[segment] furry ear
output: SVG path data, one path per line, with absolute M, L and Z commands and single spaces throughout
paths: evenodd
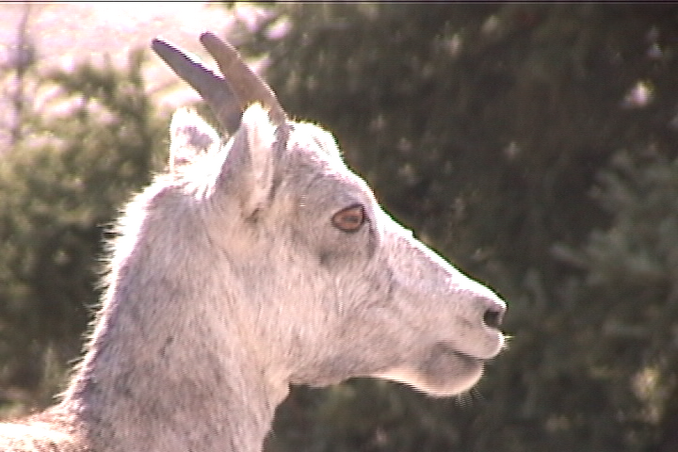
M 183 167 L 190 164 L 199 156 L 207 153 L 211 150 L 213 146 L 217 146 L 220 140 L 218 135 L 211 126 L 206 123 L 196 112 L 185 108 L 181 108 L 176 111 L 172 118 L 170 126 L 170 153 L 169 164 L 170 172 L 174 174 Z
M 241 192 L 242 196 L 242 206 L 246 217 L 250 218 L 256 215 L 268 202 L 270 193 L 272 189 L 275 163 L 274 148 L 276 140 L 276 126 L 270 122 L 268 112 L 260 104 L 256 103 L 247 108 L 243 115 L 238 135 L 229 154 L 242 153 L 244 158 L 241 162 L 248 162 L 239 168 L 243 185 Z

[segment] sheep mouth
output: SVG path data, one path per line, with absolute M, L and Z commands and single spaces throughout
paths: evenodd
M 381 372 L 373 376 L 389 379 L 410 385 L 434 397 L 446 397 L 465 392 L 475 385 L 483 374 L 485 360 L 460 351 L 451 344 L 443 342 L 439 342 L 434 344 L 409 365 L 398 366 L 386 372 Z
M 447 343 L 442 342 L 434 345 L 430 359 L 435 360 L 437 356 L 446 357 L 459 362 L 464 367 L 472 367 L 483 366 L 489 359 L 482 358 L 460 351 L 453 346 Z
M 465 361 L 473 362 L 481 364 L 485 363 L 488 359 L 475 356 L 469 353 L 464 352 L 459 350 L 456 346 L 449 342 L 441 341 L 434 344 L 432 352 L 433 354 L 440 353 L 453 356 L 460 360 Z

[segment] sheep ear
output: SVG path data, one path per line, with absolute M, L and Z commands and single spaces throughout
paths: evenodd
M 240 196 L 243 213 L 246 218 L 253 218 L 268 205 L 272 188 L 275 168 L 276 125 L 272 124 L 269 118 L 269 113 L 260 104 L 256 103 L 247 108 L 242 117 L 241 126 L 233 141 L 226 164 L 239 173 L 237 190 Z
M 183 167 L 192 163 L 199 156 L 208 153 L 212 147 L 218 145 L 219 141 L 218 135 L 211 126 L 206 123 L 198 114 L 189 109 L 181 108 L 176 111 L 172 118 L 170 126 L 170 153 L 169 164 L 170 172 L 174 174 Z

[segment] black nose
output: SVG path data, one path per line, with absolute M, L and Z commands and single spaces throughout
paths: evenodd
M 502 323 L 506 308 L 505 304 L 501 299 L 491 296 L 481 296 L 476 299 L 484 309 L 482 316 L 482 320 L 484 325 L 490 328 L 496 329 L 499 328 Z
M 491 328 L 499 328 L 503 320 L 504 310 L 494 309 L 488 309 L 483 316 L 483 321 L 485 325 Z

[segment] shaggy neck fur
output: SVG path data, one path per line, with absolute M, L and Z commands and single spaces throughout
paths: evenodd
M 77 424 L 88 427 L 82 433 L 94 450 L 118 451 L 228 451 L 249 452 L 259 451 L 272 421 L 275 408 L 287 394 L 287 383 L 278 375 L 272 375 L 277 367 L 258 350 L 254 349 L 235 306 L 238 287 L 223 287 L 228 267 L 215 271 L 218 259 L 207 235 L 185 234 L 184 228 L 199 232 L 195 212 L 175 212 L 176 223 L 162 225 L 162 231 L 155 230 L 153 196 L 172 197 L 173 193 L 157 193 L 137 200 L 126 217 L 128 222 L 115 246 L 108 292 L 87 353 L 63 399 L 62 406 L 75 416 Z M 156 246 L 161 233 L 163 238 L 182 237 L 174 243 Z M 142 224 L 134 224 L 134 217 L 143 211 L 147 220 Z M 172 207 L 180 211 L 181 203 Z

